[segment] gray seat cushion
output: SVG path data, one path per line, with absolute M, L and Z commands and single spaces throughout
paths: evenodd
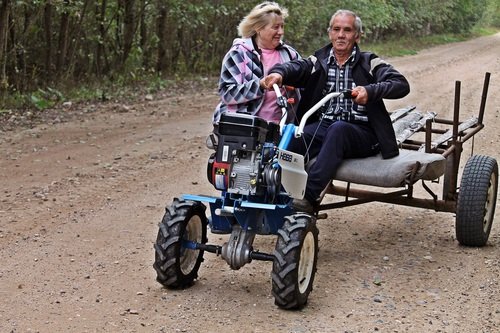
M 420 179 L 427 180 L 435 180 L 444 174 L 446 165 L 446 160 L 442 155 L 438 154 L 421 152 L 410 150 L 400 149 L 400 154 L 394 158 L 388 159 L 383 159 L 380 154 L 366 158 L 348 159 L 344 161 L 339 168 L 335 177 L 336 180 L 368 185 L 383 187 L 402 187 L 409 182 L 414 182 Z M 411 179 L 413 170 L 415 170 L 415 176 Z

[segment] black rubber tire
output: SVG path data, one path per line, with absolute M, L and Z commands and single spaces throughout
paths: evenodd
M 307 304 L 308 297 L 313 288 L 313 284 L 316 270 L 318 251 L 318 231 L 315 220 L 308 214 L 300 213 L 285 217 L 285 221 L 283 226 L 278 232 L 278 237 L 275 248 L 272 275 L 272 293 L 275 299 L 275 304 L 281 308 L 286 309 L 294 310 L 303 308 Z
M 498 186 L 498 165 L 496 160 L 488 156 L 478 155 L 471 156 L 465 166 L 463 173 L 457 201 L 456 222 L 456 237 L 459 243 L 466 246 L 481 247 L 487 243 L 494 218 Z
M 198 275 L 198 271 L 203 260 L 204 251 L 184 248 L 182 244 L 183 239 L 194 241 L 200 243 L 207 243 L 207 218 L 205 212 L 206 206 L 200 202 L 180 200 L 175 198 L 171 206 L 166 208 L 166 212 L 159 226 L 156 242 L 154 246 L 155 252 L 155 261 L 153 266 L 157 273 L 157 281 L 166 287 L 173 288 L 183 288 L 191 286 Z

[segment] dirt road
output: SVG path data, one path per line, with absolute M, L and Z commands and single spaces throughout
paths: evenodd
M 4 120 L 0 134 L 0 332 L 235 332 L 411 332 L 500 332 L 500 206 L 497 211 L 488 246 L 479 249 L 460 247 L 455 239 L 454 215 L 388 204 L 369 204 L 330 212 L 328 219 L 319 221 L 320 254 L 314 288 L 305 310 L 293 312 L 278 309 L 271 294 L 271 263 L 255 261 L 234 272 L 221 258 L 207 252 L 197 283 L 192 288 L 180 291 L 167 290 L 155 281 L 153 244 L 164 208 L 174 197 L 184 193 L 217 194 L 206 179 L 206 164 L 209 153 L 204 140 L 210 130 L 209 119 L 216 102 L 215 89 L 170 97 L 167 92 L 134 104 L 114 102 L 103 105 L 68 106 L 46 122 L 30 128 L 14 126 L 19 117 Z M 500 34 L 492 36 L 425 50 L 414 56 L 389 59 L 410 81 L 413 92 L 405 99 L 387 104 L 393 109 L 411 104 L 451 119 L 455 79 L 462 82 L 462 114 L 464 118 L 477 114 L 485 71 L 492 73 L 485 119 L 486 128 L 475 137 L 474 152 L 500 158 Z M 256 248 L 272 251 L 275 237 L 261 237 L 256 240 Z M 227 236 L 209 235 L 210 241 L 222 245 Z M 472 150 L 469 143 L 463 155 L 462 166 Z

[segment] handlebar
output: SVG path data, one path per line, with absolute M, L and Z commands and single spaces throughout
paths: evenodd
M 352 98 L 357 96 L 357 92 L 354 92 L 350 90 L 348 90 L 341 92 L 332 92 L 326 95 L 310 109 L 304 114 L 301 120 L 299 125 L 295 131 L 295 137 L 298 138 L 302 136 L 304 128 L 308 119 L 312 115 L 319 109 L 328 101 L 334 98 L 342 96 L 346 98 Z
M 310 109 L 304 114 L 301 120 L 299 125 L 295 127 L 295 131 L 294 136 L 297 138 L 301 137 L 303 133 L 303 130 L 309 117 L 315 113 L 319 109 L 328 101 L 334 98 L 342 96 L 345 98 L 354 98 L 358 95 L 358 91 L 346 90 L 342 92 L 332 92 L 326 95 Z M 286 124 L 287 114 L 287 100 L 282 94 L 280 89 L 277 84 L 273 84 L 273 88 L 277 96 L 277 103 L 279 107 L 281 107 L 283 113 L 282 118 L 280 122 L 280 133 L 283 134 L 283 130 Z
M 282 109 L 282 116 L 279 124 L 280 128 L 280 134 L 283 134 L 283 130 L 286 124 L 287 116 L 287 107 L 288 103 L 286 98 L 282 94 L 280 89 L 277 84 L 273 84 L 273 88 L 276 94 L 277 98 L 277 102 L 278 106 Z

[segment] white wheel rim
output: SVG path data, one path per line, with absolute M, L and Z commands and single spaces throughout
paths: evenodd
M 189 241 L 200 243 L 202 242 L 202 224 L 201 220 L 199 216 L 196 215 L 191 217 L 191 218 L 187 224 L 183 239 Z M 198 255 L 200 250 L 188 249 L 183 247 L 181 248 L 180 263 L 180 268 L 183 274 L 187 275 L 193 270 L 197 262 Z
M 488 230 L 493 219 L 493 210 L 495 206 L 496 202 L 494 201 L 497 188 L 496 189 L 495 185 L 497 181 L 496 177 L 497 177 L 495 173 L 492 173 L 490 179 L 485 205 L 485 211 L 483 223 L 483 230 L 485 233 L 489 231 Z
M 300 255 L 298 269 L 298 281 L 299 289 L 300 293 L 305 293 L 310 283 L 312 275 L 314 263 L 315 249 L 316 244 L 312 232 L 308 232 L 304 239 Z

